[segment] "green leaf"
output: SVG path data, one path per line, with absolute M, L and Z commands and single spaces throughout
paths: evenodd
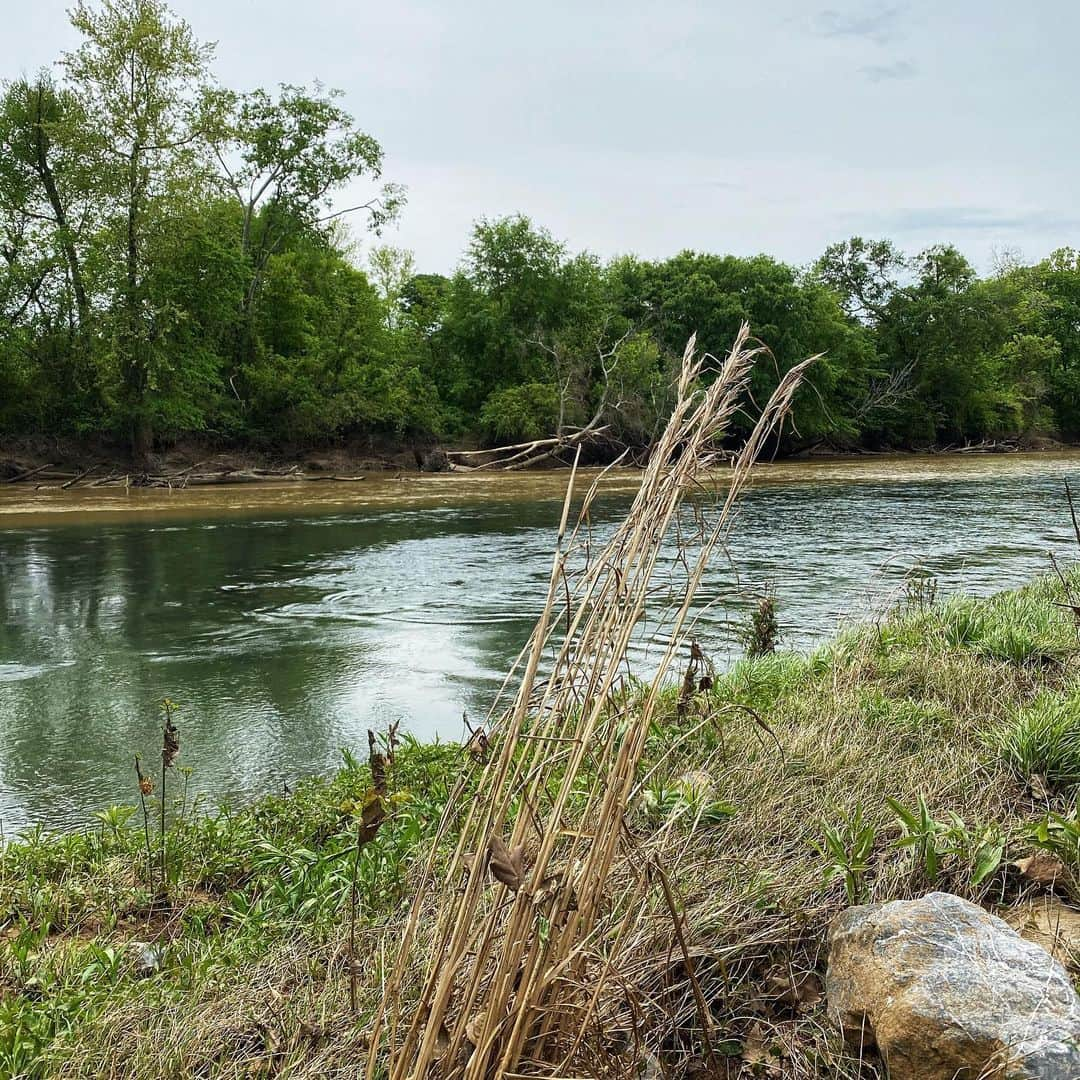
M 972 877 L 972 885 L 978 885 L 997 870 L 1001 863 L 1004 854 L 1005 844 L 1003 839 L 988 841 L 981 845 L 976 854 Z
M 886 803 L 893 812 L 910 831 L 915 831 L 918 827 L 918 820 L 915 815 L 896 800 L 890 797 L 886 797 Z

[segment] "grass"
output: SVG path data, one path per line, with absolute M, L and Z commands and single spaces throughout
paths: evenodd
M 1045 694 L 1017 710 L 1014 716 L 988 733 L 988 742 L 1021 780 L 1030 785 L 1048 785 L 1057 789 L 1067 789 L 1080 783 L 1080 696 Z
M 96 829 L 52 836 L 38 831 L 2 849 L 0 863 L 0 1076 L 54 1075 L 64 1058 L 78 1071 L 80 1033 L 98 1019 L 148 1007 L 172 1013 L 211 988 L 236 987 L 242 997 L 249 974 L 267 956 L 303 941 L 304 970 L 310 979 L 340 967 L 340 920 L 350 898 L 356 842 L 355 825 L 372 785 L 369 768 L 348 757 L 345 766 L 330 780 L 312 779 L 287 796 L 266 798 L 251 806 L 176 819 L 163 838 L 169 875 L 167 896 L 161 892 L 157 851 L 149 867 L 142 819 L 128 806 L 101 811 Z M 358 900 L 367 916 L 392 910 L 406 893 L 410 858 L 432 829 L 447 795 L 446 779 L 461 757 L 458 746 L 419 745 L 406 737 L 394 760 L 394 809 L 376 844 L 365 846 L 357 863 Z M 182 1056 L 172 1059 L 168 1048 L 143 1046 L 125 1066 L 134 1075 L 186 1075 Z M 206 1053 L 233 1055 L 238 1043 L 235 1037 Z M 244 1036 L 245 1051 L 230 1063 L 239 1070 L 254 1044 Z M 145 971 L 146 946 L 150 946 L 156 970 Z
M 1054 852 L 1080 878 L 1075 722 L 1080 692 L 1080 661 L 1071 615 L 1059 607 L 1060 583 L 1047 579 L 987 601 L 949 599 L 847 633 L 807 658 L 775 653 L 741 661 L 685 704 L 678 684 L 665 691 L 647 738 L 627 823 L 633 845 L 664 867 L 710 1024 L 721 1075 L 769 1075 L 759 1058 L 795 1077 L 877 1077 L 879 1066 L 843 1047 L 818 997 L 828 920 L 847 903 L 918 895 L 936 886 L 993 906 L 1012 903 L 1029 886 L 1009 865 L 1040 846 Z M 390 767 L 390 816 L 358 858 L 360 1015 L 350 1012 L 348 919 L 357 823 L 371 793 L 370 769 L 349 757 L 339 774 L 244 808 L 176 819 L 167 835 L 168 903 L 149 882 L 143 821 L 133 808 L 105 810 L 86 833 L 34 834 L 4 847 L 0 862 L 0 1075 L 90 1077 L 351 1076 L 366 1057 L 371 1020 L 418 880 L 422 858 L 458 774 L 478 775 L 470 754 L 457 745 L 423 745 L 404 739 Z M 644 894 L 619 960 L 624 997 L 603 1003 L 603 1041 L 583 1046 L 578 1069 L 629 1076 L 631 1063 L 654 1059 L 675 1076 L 703 1052 L 701 1010 L 684 961 L 673 951 L 671 908 L 659 885 Z M 415 978 L 402 986 L 402 1008 L 419 989 Z M 988 648 L 987 643 L 1020 642 L 1023 650 Z M 1032 791 L 1031 775 L 1043 776 L 1048 790 Z M 453 831 L 435 869 L 447 866 Z

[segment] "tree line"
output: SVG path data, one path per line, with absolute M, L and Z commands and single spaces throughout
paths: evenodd
M 211 77 L 212 50 L 159 0 L 103 0 L 71 11 L 82 42 L 51 69 L 5 82 L 0 103 L 0 436 L 95 434 L 126 440 L 137 463 L 167 441 L 193 434 L 229 444 L 288 446 L 359 437 L 413 443 L 503 444 L 592 434 L 603 449 L 644 449 L 667 416 L 676 366 L 689 336 L 720 358 L 744 319 L 772 352 L 772 362 L 756 367 L 751 399 L 764 400 L 784 370 L 810 354 L 824 353 L 798 399 L 782 448 L 876 448 L 960 445 L 1040 434 L 1080 437 L 1080 254 L 1066 247 L 1034 265 L 1007 258 L 985 277 L 951 244 L 907 255 L 889 241 L 854 238 L 831 246 L 811 265 L 797 268 L 765 255 L 741 257 L 687 251 L 660 261 L 576 253 L 523 215 L 479 221 L 454 274 L 423 273 L 409 253 L 377 242 L 361 256 L 355 232 L 374 236 L 403 210 L 404 191 L 382 179 L 383 149 L 343 107 L 340 95 L 317 86 L 232 91 Z M 366 190 L 358 205 L 339 206 L 344 190 Z

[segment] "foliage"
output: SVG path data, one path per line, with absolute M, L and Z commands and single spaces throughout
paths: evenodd
M 970 886 L 978 886 L 999 869 L 1004 853 L 1005 841 L 998 830 L 989 828 L 973 836 L 959 815 L 951 813 L 946 823 L 932 818 L 925 796 L 920 792 L 914 808 L 907 808 L 894 798 L 887 797 L 886 802 L 901 824 L 902 835 L 896 845 L 901 848 L 910 848 L 920 869 L 930 884 L 936 884 L 941 876 L 943 863 L 951 857 L 966 867 Z
M 600 455 L 647 449 L 672 408 L 672 371 L 690 335 L 720 358 L 744 319 L 772 352 L 753 374 L 752 401 L 762 401 L 792 364 L 820 352 L 776 449 L 923 446 L 1018 440 L 1035 433 L 1080 438 L 1080 254 L 1066 247 L 1032 266 L 1012 263 L 981 279 L 957 248 L 941 244 L 906 254 L 888 240 L 857 237 L 832 245 L 805 270 L 763 255 L 747 257 L 688 251 L 657 261 L 579 253 L 522 214 L 477 221 L 453 274 L 424 273 L 409 252 L 384 245 L 369 250 L 360 269 L 346 220 L 377 232 L 402 210 L 403 189 L 383 180 L 383 148 L 346 110 L 338 91 L 290 85 L 239 93 L 214 81 L 211 49 L 160 0 L 104 0 L 77 5 L 70 15 L 81 42 L 53 68 L 5 83 L 0 103 L 0 436 L 100 433 L 127 439 L 140 466 L 154 447 L 190 433 L 276 444 L 379 435 L 408 440 L 449 437 L 495 443 L 595 431 Z M 729 441 L 744 439 L 753 417 L 738 415 Z
M 863 879 L 870 866 L 869 860 L 875 843 L 876 831 L 873 825 L 865 820 L 862 806 L 857 804 L 851 814 L 843 817 L 837 824 L 822 823 L 822 839 L 814 843 L 818 851 L 827 861 L 822 875 L 826 884 L 838 876 L 843 882 L 848 905 L 858 903 L 863 897 Z

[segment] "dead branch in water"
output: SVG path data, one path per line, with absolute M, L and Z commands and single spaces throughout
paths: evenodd
M 685 644 L 686 622 L 697 584 L 729 524 L 732 508 L 765 441 L 783 421 L 810 359 L 785 373 L 732 467 L 715 523 L 703 531 L 697 557 L 684 559 L 686 574 L 665 629 L 666 645 L 655 676 L 631 710 L 625 708 L 627 649 L 652 593 L 650 581 L 685 494 L 696 489 L 721 458 L 716 446 L 746 395 L 755 360 L 766 350 L 750 344 L 745 324 L 715 380 L 707 388 L 699 381 L 706 358 L 695 355 L 692 338 L 683 359 L 674 411 L 645 468 L 637 497 L 600 555 L 587 559 L 589 510 L 599 486 L 594 481 L 568 534 L 577 460 L 568 482 L 544 610 L 518 662 L 519 683 L 510 703 L 491 710 L 487 755 L 473 758 L 443 813 L 371 1031 L 365 1076 L 403 1080 L 430 1075 L 467 1080 L 525 1074 L 539 1076 L 596 1075 L 576 1056 L 589 1034 L 602 1028 L 606 997 L 618 996 L 614 980 L 623 951 L 649 907 L 651 851 L 627 847 L 626 818 L 646 741 L 676 657 Z M 455 832 L 459 838 L 446 868 L 443 848 Z
M 12 484 L 24 481 L 55 467 L 53 463 L 47 463 L 19 473 L 2 481 L 3 483 Z
M 572 387 L 581 372 L 575 373 L 575 363 L 571 354 L 558 345 L 534 338 L 528 342 L 547 354 L 552 363 L 558 397 L 558 413 L 553 436 L 504 446 L 468 451 L 445 451 L 450 467 L 456 471 L 491 469 L 514 471 L 527 469 L 571 450 L 576 451 L 581 444 L 608 436 L 611 425 L 605 422 L 605 417 L 620 410 L 625 403 L 611 401 L 613 376 L 619 367 L 621 349 L 634 332 L 635 328 L 628 329 L 615 341 L 605 346 L 603 338 L 606 326 L 595 346 L 600 375 L 599 395 L 591 416 L 581 427 L 566 424 L 567 415 L 573 404 Z M 481 464 L 468 465 L 463 459 L 487 457 Z
M 470 451 L 445 451 L 454 471 L 477 471 L 494 468 L 510 471 L 522 470 L 554 456 L 561 451 L 575 449 L 583 442 L 597 438 L 609 429 L 605 426 L 580 429 L 564 435 L 501 447 Z M 452 459 L 477 457 L 489 455 L 492 459 L 477 465 L 465 465 Z
M 76 485 L 96 470 L 99 466 L 94 464 L 60 486 L 62 490 L 66 490 Z

